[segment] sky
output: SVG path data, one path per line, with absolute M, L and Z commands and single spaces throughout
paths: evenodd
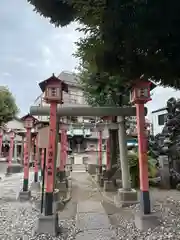
M 56 28 L 48 22 L 49 21 L 33 11 L 33 7 L 27 3 L 27 0 L 0 0 L 0 32 L 0 85 L 6 85 L 14 95 L 18 106 L 21 111 L 19 115 L 27 114 L 30 106 L 41 93 L 37 83 L 52 75 L 52 73 L 58 74 L 62 71 L 73 71 L 78 65 L 78 61 L 72 55 L 76 49 L 75 43 L 81 35 L 75 30 L 78 26 L 77 24 L 72 24 L 64 28 Z M 173 96 L 176 97 L 180 97 L 180 92 L 170 88 L 157 87 L 153 92 L 152 101 L 147 104 L 149 114 L 152 111 L 165 106 L 167 99 Z

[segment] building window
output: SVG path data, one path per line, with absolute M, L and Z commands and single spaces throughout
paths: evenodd
M 160 126 L 164 125 L 167 117 L 167 114 L 160 114 L 162 115 L 158 115 L 158 125 Z

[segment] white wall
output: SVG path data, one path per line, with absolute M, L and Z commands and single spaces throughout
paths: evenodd
M 164 125 L 159 125 L 158 122 L 158 116 L 162 114 L 166 114 L 167 112 L 166 110 L 162 110 L 151 114 L 151 121 L 153 125 L 153 134 L 154 136 L 157 135 L 157 134 L 162 132 Z
M 24 126 L 23 122 L 19 121 L 15 119 L 13 119 L 13 120 L 8 122 L 6 125 L 6 126 L 8 129 L 12 129 L 25 130 L 24 127 Z

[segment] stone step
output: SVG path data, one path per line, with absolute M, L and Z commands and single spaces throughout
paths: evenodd
M 86 172 L 86 168 L 84 164 L 73 164 L 72 167 L 73 172 Z

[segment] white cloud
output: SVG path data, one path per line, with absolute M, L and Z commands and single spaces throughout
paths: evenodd
M 11 73 L 7 72 L 3 72 L 2 75 L 4 77 L 11 77 L 13 75 Z

